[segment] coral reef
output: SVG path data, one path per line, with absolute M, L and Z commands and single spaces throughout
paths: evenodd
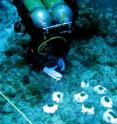
M 33 124 L 90 124 L 90 122 L 97 124 L 103 124 L 108 123 L 117 124 L 117 68 L 117 10 L 116 6 L 107 6 L 108 1 L 105 6 L 106 7 L 101 7 L 101 1 L 97 1 L 97 5 L 89 0 L 79 0 L 78 4 L 79 8 L 78 17 L 76 21 L 78 31 L 73 33 L 78 36 L 78 38 L 74 37 L 71 46 L 69 53 L 67 57 L 67 63 L 65 72 L 64 72 L 62 80 L 58 82 L 53 79 L 51 79 L 42 73 L 34 70 L 32 70 L 25 57 L 25 53 L 26 51 L 25 46 L 27 46 L 30 41 L 30 36 L 27 34 L 24 35 L 21 33 L 18 34 L 14 32 L 13 26 L 16 21 L 20 20 L 15 7 L 11 3 L 12 0 L 1 0 L 0 3 L 0 91 L 4 93 L 21 111 L 23 111 Z M 0 95 L 0 124 L 25 124 L 27 123 L 25 119 Z M 113 2 L 109 5 L 114 5 Z M 73 98 L 76 93 L 75 99 Z

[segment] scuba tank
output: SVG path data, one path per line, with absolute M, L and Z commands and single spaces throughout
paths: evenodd
M 45 35 L 46 33 L 47 35 L 49 31 L 49 36 L 53 36 L 52 34 L 54 34 L 54 36 L 55 37 L 53 37 L 49 39 L 48 39 L 46 43 L 49 44 L 49 42 L 52 43 L 52 49 L 51 47 L 52 51 L 52 52 L 54 56 L 60 56 L 64 55 L 68 52 L 69 44 L 69 40 L 68 40 L 70 36 L 69 34 L 73 33 L 72 32 L 72 25 L 73 13 L 70 7 L 66 4 L 64 0 L 42 0 L 42 1 L 48 10 L 48 11 L 51 15 L 52 17 L 53 25 L 46 28 L 44 28 Z M 40 54 L 43 50 L 40 49 L 45 47 L 44 46 L 42 43 L 42 46 L 38 47 L 38 51 Z M 68 36 L 65 35 L 67 34 Z M 46 46 L 48 46 L 47 44 Z
M 60 56 L 65 55 L 67 50 L 69 46 L 70 35 L 68 35 L 72 33 L 72 22 L 73 14 L 71 8 L 62 0 L 50 0 L 52 1 L 46 0 L 25 0 L 16 0 L 18 3 L 18 1 L 22 3 L 28 12 L 29 16 L 30 16 L 33 23 L 36 28 L 37 28 L 36 31 L 39 29 L 43 29 L 41 31 L 42 35 L 41 33 L 42 38 L 40 39 L 38 39 L 38 34 L 34 30 L 34 33 L 36 33 L 35 37 L 37 37 L 38 41 L 36 45 L 36 49 L 40 56 L 41 55 L 48 55 L 52 50 L 53 55 L 58 56 Z M 50 17 L 49 11 L 51 12 L 51 16 Z M 54 22 L 52 25 L 52 21 Z M 52 16 L 52 20 L 51 18 Z M 26 20 L 26 17 L 25 18 Z M 31 30 L 31 27 L 30 28 Z
M 41 1 L 42 0 L 22 0 L 23 3 L 26 8 L 29 12 L 32 19 L 33 24 L 38 28 L 45 28 L 51 25 L 52 24 L 52 20 L 51 17 L 45 7 Z
M 43 0 L 43 2 L 50 12 L 52 16 L 53 20 L 55 23 L 55 24 L 59 24 L 71 22 L 73 17 L 73 14 L 71 8 L 63 1 L 65 0 Z

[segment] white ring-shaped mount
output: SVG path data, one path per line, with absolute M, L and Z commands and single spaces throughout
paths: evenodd
M 88 94 L 84 93 L 86 92 L 82 92 L 80 93 L 74 94 L 74 101 L 80 102 L 84 102 L 87 98 L 88 100 Z
M 107 96 L 103 96 L 102 98 L 101 96 L 100 102 L 103 106 L 108 108 L 112 108 L 113 104 L 111 98 Z
M 108 109 L 108 110 L 104 112 L 103 116 L 103 120 L 107 122 L 108 123 L 113 124 L 117 124 L 117 116 L 113 111 L 112 109 Z
M 99 94 L 105 94 L 107 90 L 106 88 L 100 85 L 98 85 L 94 87 L 93 90 Z
M 46 113 L 50 113 L 51 114 L 55 113 L 58 109 L 58 105 L 56 104 L 55 104 L 52 106 L 47 105 L 43 106 L 43 111 Z
M 63 93 L 59 92 L 54 92 L 52 95 L 52 100 L 56 102 L 57 103 L 58 103 L 62 102 L 63 98 Z
M 81 110 L 82 113 L 93 114 L 91 115 L 95 114 L 94 107 L 95 106 L 89 105 L 84 105 L 83 103 L 82 108 L 82 112 Z

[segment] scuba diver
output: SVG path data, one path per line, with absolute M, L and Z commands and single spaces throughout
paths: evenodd
M 28 61 L 29 61 L 31 66 L 38 70 L 42 70 L 44 73 L 53 78 L 59 81 L 62 77 L 62 71 L 64 71 L 65 67 L 65 59 L 70 47 L 71 36 L 72 32 L 73 20 L 74 16 L 72 6 L 71 7 L 73 1 L 71 0 L 67 5 L 67 1 L 61 0 L 13 0 L 13 4 L 16 6 L 18 13 L 21 17 L 21 21 L 14 24 L 14 28 L 16 32 L 20 32 L 27 33 L 31 36 L 31 41 L 27 49 L 27 53 L 26 53 Z

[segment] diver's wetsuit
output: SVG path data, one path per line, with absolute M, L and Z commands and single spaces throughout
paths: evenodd
M 42 70 L 44 66 L 51 66 L 55 65 L 56 59 L 56 57 L 61 57 L 65 58 L 66 54 L 68 53 L 69 47 L 70 36 L 69 33 L 66 37 L 66 34 L 63 34 L 63 38 L 64 36 L 67 40 L 67 44 L 61 44 L 59 43 L 58 45 L 58 42 L 53 44 L 50 44 L 50 52 L 49 50 L 48 55 L 44 55 L 44 56 L 39 54 L 38 51 L 38 47 L 41 42 L 41 39 L 43 39 L 43 32 L 41 28 L 40 29 L 35 27 L 32 22 L 31 18 L 28 11 L 25 7 L 21 1 L 22 0 L 14 0 L 13 2 L 16 7 L 19 14 L 22 20 L 21 21 L 24 25 L 26 29 L 26 32 L 31 35 L 32 40 L 30 44 L 29 45 L 27 53 L 27 58 L 30 63 L 32 66 L 33 67 L 34 67 L 39 70 L 41 69 Z

